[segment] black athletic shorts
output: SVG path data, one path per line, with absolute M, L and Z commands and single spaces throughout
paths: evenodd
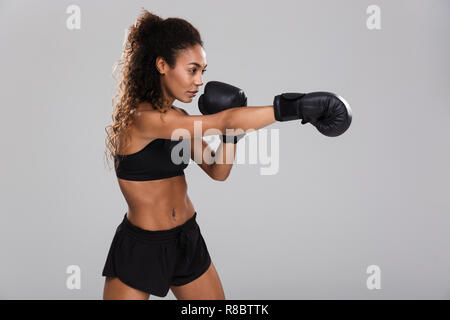
M 142 229 L 132 224 L 125 215 L 123 220 L 117 228 L 108 253 L 102 276 L 116 277 L 129 286 L 156 296 L 165 297 L 171 285 L 180 286 L 191 282 L 206 272 L 212 262 L 205 242 L 196 221 L 197 212 L 183 224 L 172 229 L 152 231 Z

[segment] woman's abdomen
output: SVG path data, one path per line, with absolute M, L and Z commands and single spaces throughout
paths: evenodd
M 187 194 L 187 187 L 184 175 L 165 179 L 141 182 L 130 181 L 119 179 L 119 185 L 128 205 L 127 217 L 131 223 L 143 229 L 150 230 L 168 230 L 182 224 L 192 217 L 195 211 L 192 203 Z

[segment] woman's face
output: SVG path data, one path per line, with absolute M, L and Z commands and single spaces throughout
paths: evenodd
M 200 45 L 196 45 L 180 52 L 177 58 L 175 68 L 171 69 L 163 59 L 158 58 L 156 62 L 158 68 L 161 74 L 165 74 L 161 78 L 162 91 L 170 107 L 175 99 L 185 103 L 188 103 L 192 101 L 194 97 L 190 92 L 195 92 L 199 90 L 199 87 L 203 85 L 203 74 L 207 64 L 206 59 L 206 54 L 204 50 Z

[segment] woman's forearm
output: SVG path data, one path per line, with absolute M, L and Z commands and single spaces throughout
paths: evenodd
M 226 128 L 235 130 L 240 129 L 244 131 L 251 129 L 257 130 L 264 127 L 276 122 L 273 105 L 268 106 L 238 107 L 225 110 Z
M 224 180 L 228 177 L 233 166 L 236 152 L 236 144 L 232 143 L 226 143 L 222 142 L 219 146 L 216 153 L 214 157 L 215 159 L 213 164 L 211 168 L 213 176 L 220 180 Z

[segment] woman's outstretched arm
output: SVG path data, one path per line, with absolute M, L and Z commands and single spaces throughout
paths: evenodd
M 261 128 L 265 127 L 277 121 L 275 118 L 273 105 L 268 106 L 242 107 L 237 107 L 229 109 L 222 111 L 226 114 L 224 115 L 226 128 L 236 130 L 241 129 L 244 131 L 251 129 L 257 130 Z

